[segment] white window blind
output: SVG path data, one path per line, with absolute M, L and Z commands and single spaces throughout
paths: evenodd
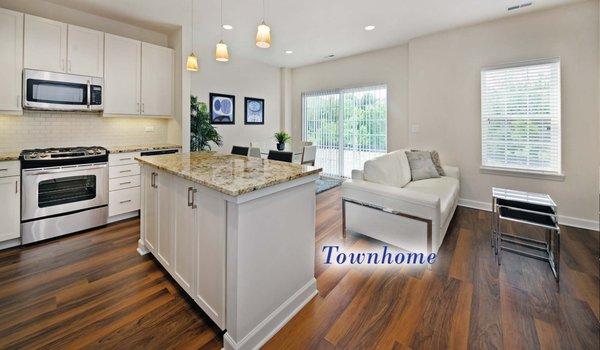
M 383 85 L 347 89 L 322 91 L 302 94 L 303 140 L 312 142 L 317 146 L 316 165 L 322 167 L 324 174 L 334 176 L 350 177 L 352 169 L 362 169 L 365 161 L 387 152 L 387 87 Z
M 550 59 L 481 70 L 482 146 L 482 163 L 484 167 L 557 174 L 561 174 L 561 110 L 560 65 L 559 59 Z

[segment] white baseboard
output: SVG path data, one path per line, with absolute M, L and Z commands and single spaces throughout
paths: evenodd
M 561 225 L 569 226 L 591 230 L 595 231 L 599 231 L 599 221 L 590 220 L 586 219 L 571 217 L 570 216 L 558 215 L 558 220 Z M 458 204 L 460 206 L 476 209 L 487 211 L 491 211 L 491 198 L 489 202 L 483 202 L 460 198 Z
M 109 217 L 108 219 L 108 223 L 112 223 L 130 218 L 139 216 L 140 212 L 139 210 L 136 210 L 131 212 L 117 215 Z
M 22 245 L 21 244 L 21 239 L 19 238 L 14 238 L 16 239 L 11 239 L 6 241 L 0 242 L 0 250 L 2 250 L 18 246 Z
M 232 350 L 258 349 L 263 345 L 273 336 L 311 300 L 318 292 L 316 288 L 316 279 L 313 278 L 289 298 L 268 316 L 247 335 L 241 341 L 237 342 L 226 332 L 223 337 L 224 343 L 224 349 Z

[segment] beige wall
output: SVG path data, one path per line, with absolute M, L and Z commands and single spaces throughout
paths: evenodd
M 598 153 L 600 149 L 598 138 L 598 2 L 591 1 L 445 32 L 409 41 L 409 124 L 419 124 L 420 133 L 410 133 L 411 146 L 436 148 L 447 163 L 459 165 L 461 172 L 461 198 L 489 203 L 490 187 L 495 186 L 548 193 L 558 202 L 560 214 L 595 221 L 598 213 L 597 183 Z M 480 71 L 482 67 L 524 60 L 560 56 L 562 84 L 562 156 L 565 181 L 557 181 L 482 174 L 479 169 L 481 161 L 480 96 Z
M 543 11 L 521 15 L 413 39 L 406 45 L 310 66 L 294 69 L 292 79 L 294 136 L 299 137 L 301 130 L 301 93 L 314 90 L 379 83 L 388 83 L 388 149 L 393 150 L 407 145 L 439 150 L 443 162 L 460 166 L 461 172 L 461 198 L 471 205 L 481 205 L 489 203 L 491 185 L 549 193 L 558 202 L 560 215 L 583 220 L 574 220 L 578 224 L 592 226 L 598 219 L 599 117 L 599 21 L 597 1 L 589 1 Z M 560 181 L 482 174 L 479 170 L 481 161 L 480 100 L 480 71 L 482 67 L 522 60 L 560 56 L 562 75 L 562 145 L 564 181 Z M 418 126 L 419 132 L 408 133 L 411 125 Z
M 41 0 L 0 0 L 0 7 L 5 8 L 62 22 L 89 28 L 152 43 L 158 45 L 167 46 L 167 35 L 162 33 L 138 27 L 121 22 L 69 8 Z
M 301 118 L 301 93 L 336 88 L 341 88 L 387 84 L 388 96 L 388 151 L 398 149 L 408 144 L 407 135 L 408 105 L 407 101 L 408 67 L 408 47 L 404 45 L 388 49 L 375 51 L 359 55 L 319 64 L 298 68 L 292 70 L 292 137 L 296 140 L 300 140 L 302 131 Z
M 250 142 L 260 142 L 271 140 L 274 133 L 280 129 L 281 98 L 280 83 L 280 69 L 254 61 L 234 56 L 234 52 L 230 51 L 230 61 L 226 63 L 214 61 L 213 45 L 200 53 L 200 70 L 192 74 L 191 81 L 191 94 L 198 96 L 199 100 L 208 104 L 210 92 L 235 95 L 235 125 L 215 125 L 223 140 L 223 146 L 216 150 L 227 153 L 231 151 L 232 145 L 248 146 Z M 261 98 L 265 100 L 265 125 L 244 125 L 244 97 L 250 97 Z

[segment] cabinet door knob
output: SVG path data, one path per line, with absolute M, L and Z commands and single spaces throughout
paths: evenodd
M 18 191 L 18 186 L 19 182 L 17 179 L 15 182 L 15 192 L 16 194 L 20 193 Z

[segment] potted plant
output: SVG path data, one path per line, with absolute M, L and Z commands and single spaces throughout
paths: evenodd
M 287 133 L 283 131 L 282 131 L 275 133 L 274 136 L 277 142 L 277 148 L 279 151 L 283 151 L 285 147 L 285 143 L 289 142 L 291 140 L 291 136 Z
M 191 113 L 190 116 L 190 147 L 191 151 L 211 150 L 211 142 L 218 146 L 222 146 L 222 139 L 215 127 L 210 122 L 210 120 L 207 106 L 204 102 L 199 102 L 196 96 L 191 95 L 190 108 Z

